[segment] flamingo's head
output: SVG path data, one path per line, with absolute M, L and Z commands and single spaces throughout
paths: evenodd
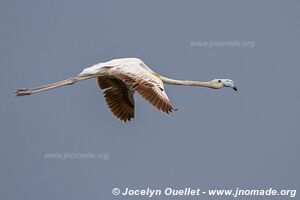
M 237 91 L 237 88 L 233 80 L 227 79 L 215 79 L 211 81 L 211 82 L 213 86 L 213 88 L 219 89 L 220 88 L 225 87 L 229 87 L 236 91 Z

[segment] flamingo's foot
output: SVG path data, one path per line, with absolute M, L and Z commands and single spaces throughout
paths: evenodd
M 32 90 L 27 88 L 20 88 L 22 89 L 17 89 L 19 90 L 15 91 L 16 96 L 24 96 L 32 94 Z

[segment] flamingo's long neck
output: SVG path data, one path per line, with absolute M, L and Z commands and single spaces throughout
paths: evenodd
M 164 83 L 172 85 L 176 85 L 193 86 L 206 87 L 211 88 L 215 88 L 213 84 L 210 81 L 206 82 L 197 81 L 185 80 L 178 80 L 169 78 L 162 76 L 159 77 Z

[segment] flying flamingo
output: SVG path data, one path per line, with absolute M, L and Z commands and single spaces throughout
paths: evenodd
M 134 92 L 138 93 L 154 107 L 158 110 L 168 114 L 174 110 L 166 93 L 163 84 L 193 86 L 206 87 L 215 89 L 219 89 L 223 87 L 231 87 L 236 91 L 237 89 L 234 82 L 229 79 L 216 79 L 206 82 L 183 80 L 177 80 L 165 77 L 151 70 L 141 59 L 135 58 L 121 58 L 119 59 L 115 59 L 107 62 L 96 64 L 83 70 L 78 76 L 72 77 L 55 83 L 33 88 L 21 88 L 16 91 L 16 96 L 23 96 L 73 84 L 79 81 L 93 78 L 97 78 L 99 86 L 103 91 L 104 97 L 107 104 L 113 114 L 122 121 L 125 122 L 130 121 L 134 116 L 134 109 L 135 105 L 134 100 Z

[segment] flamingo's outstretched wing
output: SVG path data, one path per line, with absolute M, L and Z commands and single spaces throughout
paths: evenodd
M 163 82 L 155 75 L 138 64 L 133 64 L 131 65 L 122 65 L 113 67 L 109 70 L 109 74 L 121 80 L 125 83 L 131 86 L 130 89 L 137 92 L 146 100 L 153 106 L 160 111 L 167 113 L 172 112 L 173 108 L 167 95 L 165 92 Z
M 126 122 L 131 120 L 131 118 L 134 118 L 134 100 L 133 95 L 134 91 L 130 90 L 122 81 L 113 77 L 109 77 L 103 76 L 104 77 L 99 77 L 97 78 L 100 88 L 104 90 L 103 94 L 106 102 L 112 113 L 118 118 L 122 121 Z

